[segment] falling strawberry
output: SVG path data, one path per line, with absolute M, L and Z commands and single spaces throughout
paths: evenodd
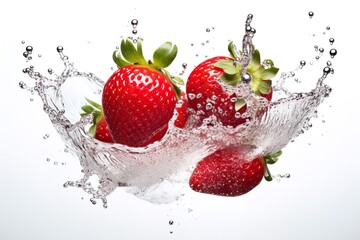
M 114 142 L 109 131 L 107 123 L 103 114 L 101 105 L 95 102 L 88 99 L 86 99 L 89 104 L 82 107 L 83 113 L 81 113 L 81 117 L 90 114 L 94 115 L 93 116 L 93 123 L 91 127 L 89 129 L 89 135 L 100 141 L 111 143 L 113 143 Z
M 248 119 L 241 116 L 247 110 L 247 104 L 243 98 L 234 94 L 229 94 L 223 90 L 218 81 L 222 81 L 229 86 L 236 87 L 242 80 L 241 74 L 242 70 L 241 65 L 234 59 L 240 59 L 242 55 L 235 50 L 232 41 L 229 45 L 229 50 L 232 58 L 221 56 L 211 58 L 199 64 L 190 74 L 186 86 L 186 90 L 189 101 L 189 107 L 195 110 L 199 115 L 203 119 L 213 115 L 224 125 L 235 127 L 243 123 Z M 251 58 L 246 70 L 250 77 L 250 87 L 254 94 L 264 97 L 270 101 L 272 97 L 271 79 L 277 74 L 278 70 L 271 60 L 260 61 L 260 54 L 258 50 L 254 50 Z
M 243 159 L 240 147 L 230 147 L 218 150 L 200 161 L 197 165 L 190 178 L 189 183 L 190 186 L 193 190 L 198 192 L 222 196 L 240 196 L 254 189 L 262 181 L 263 175 L 268 182 L 272 179 L 267 167 L 267 164 L 272 164 L 276 162 L 281 153 L 281 151 L 268 155 L 263 158 L 257 158 L 250 161 Z
M 142 52 L 142 40 L 138 38 L 136 46 L 128 39 L 121 42 L 120 51 L 114 51 L 113 58 L 118 68 L 109 79 L 104 86 L 102 98 L 102 103 L 104 114 L 114 141 L 118 143 L 133 147 L 143 147 L 154 141 L 161 139 L 166 132 L 169 120 L 172 118 L 177 101 L 180 97 L 180 90 L 176 84 L 184 84 L 180 78 L 172 76 L 165 68 L 171 64 L 177 55 L 177 47 L 170 42 L 166 42 L 159 47 L 153 54 L 153 61 L 146 61 Z

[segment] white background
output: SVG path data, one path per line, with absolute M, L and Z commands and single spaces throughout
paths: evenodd
M 357 25 L 360 19 L 353 1 L 248 1 L 232 1 L 226 0 L 213 2 L 155 1 L 25 1 L 14 0 L 0 3 L 0 100 L 1 104 L 0 205 L 0 239 L 6 240 L 33 239 L 69 240 L 78 239 L 200 239 L 360 239 L 359 135 L 358 78 L 359 37 Z M 248 13 L 254 14 L 253 26 L 258 30 L 254 42 L 266 57 L 271 57 L 282 70 L 293 70 L 303 57 L 313 56 L 312 44 L 317 43 L 310 34 L 326 32 L 325 38 L 334 37 L 338 54 L 333 60 L 335 73 L 326 81 L 334 90 L 319 109 L 319 118 L 313 120 L 314 127 L 287 147 L 278 163 L 272 169 L 274 174 L 290 173 L 292 177 L 280 181 L 264 182 L 252 192 L 237 198 L 224 198 L 191 193 L 186 194 L 184 200 L 167 205 L 155 205 L 139 199 L 118 189 L 108 197 L 109 208 L 104 210 L 100 204 L 94 206 L 88 201 L 90 197 L 79 189 L 66 189 L 61 186 L 66 180 L 76 180 L 81 177 L 78 160 L 68 154 L 63 153 L 64 147 L 43 111 L 40 99 L 19 88 L 18 81 L 32 82 L 20 71 L 28 65 L 22 55 L 27 45 L 34 46 L 34 65 L 42 60 L 45 68 L 62 69 L 62 63 L 57 60 L 56 46 L 62 45 L 78 69 L 93 72 L 105 80 L 111 73 L 112 62 L 111 54 L 121 37 L 131 35 L 130 19 L 137 18 L 139 35 L 145 39 L 143 47 L 150 51 L 165 41 L 175 42 L 179 47 L 179 54 L 173 69 L 180 72 L 182 62 L 188 63 L 189 68 L 203 59 L 205 55 L 226 54 L 227 39 L 232 39 L 239 42 L 243 33 L 244 21 Z M 312 10 L 316 15 L 310 20 L 306 14 Z M 312 74 L 314 83 L 321 72 L 317 71 Z M 201 43 L 207 40 L 211 41 L 202 48 Z M 43 140 L 44 134 L 50 134 L 49 139 Z M 209 34 L 204 30 L 214 27 Z M 324 30 L 329 24 L 331 31 Z

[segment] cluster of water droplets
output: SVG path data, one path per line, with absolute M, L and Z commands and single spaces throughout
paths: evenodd
M 85 98 L 100 99 L 104 82 L 93 73 L 77 71 L 74 65 L 64 53 L 64 48 L 60 46 L 56 49 L 65 67 L 60 74 L 56 74 L 50 67 L 47 72 L 48 76 L 37 71 L 33 65 L 23 70 L 35 83 L 30 87 L 24 82 L 19 83 L 20 87 L 40 96 L 43 103 L 43 109 L 62 139 L 68 150 L 78 157 L 82 168 L 83 177 L 78 180 L 65 182 L 63 187 L 75 187 L 80 188 L 91 195 L 90 201 L 95 205 L 99 199 L 107 208 L 107 201 L 106 197 L 119 187 L 123 187 L 128 192 L 149 201 L 159 203 L 165 203 L 178 200 L 184 194 L 191 171 L 196 163 L 218 149 L 235 144 L 240 146 L 244 151 L 244 158 L 251 159 L 280 150 L 308 127 L 310 118 L 314 116 L 318 107 L 331 90 L 324 82 L 325 78 L 334 71 L 330 62 L 325 66 L 321 75 L 311 92 L 293 93 L 284 88 L 285 80 L 295 77 L 295 72 L 304 69 L 308 62 L 301 60 L 298 67 L 293 71 L 281 74 L 280 78 L 274 88 L 274 94 L 278 93 L 279 97 L 270 103 L 260 97 L 253 96 L 247 78 L 248 73 L 244 71 L 242 75 L 243 80 L 238 88 L 223 88 L 228 92 L 243 96 L 247 101 L 249 110 L 245 113 L 235 117 L 247 117 L 252 116 L 252 120 L 235 128 L 222 126 L 213 116 L 205 120 L 201 127 L 196 126 L 198 116 L 192 114 L 185 129 L 179 129 L 173 126 L 177 114 L 176 110 L 169 124 L 169 129 L 163 139 L 144 148 L 133 148 L 119 144 L 109 144 L 98 141 L 88 135 L 87 130 L 92 121 L 92 114 L 80 118 L 81 107 L 86 103 Z M 250 26 L 253 16 L 249 15 L 246 21 L 242 50 L 243 54 L 241 58 L 235 60 L 236 64 L 241 64 L 245 70 L 254 51 L 252 41 L 256 30 Z M 34 50 L 31 46 L 27 46 L 23 55 L 29 63 Z M 138 22 L 133 19 L 132 23 L 134 36 Z M 211 107 L 211 103 L 215 99 L 207 99 L 207 107 Z M 330 50 L 330 57 L 336 56 L 336 50 Z M 92 180 L 95 175 L 98 180 L 95 188 Z M 65 92 L 65 88 L 75 89 L 70 93 Z M 278 178 L 287 178 L 291 175 L 279 175 Z M 75 85 L 75 81 L 83 83 L 80 87 Z M 189 94 L 189 98 L 202 97 Z M 188 67 L 185 62 L 182 66 L 184 70 Z

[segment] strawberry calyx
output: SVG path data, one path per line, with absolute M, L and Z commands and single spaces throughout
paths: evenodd
M 88 132 L 91 137 L 95 137 L 96 133 L 96 128 L 103 115 L 103 113 L 102 106 L 99 104 L 87 98 L 86 99 L 86 100 L 89 104 L 82 106 L 81 108 L 83 111 L 84 112 L 80 114 L 82 117 L 86 115 L 92 114 L 93 117 L 92 124 L 89 129 Z
M 255 49 L 249 62 L 247 66 L 246 71 L 250 77 L 250 81 L 249 82 L 251 90 L 257 95 L 260 96 L 265 95 L 270 93 L 272 83 L 271 79 L 275 77 L 279 70 L 279 68 L 275 67 L 273 61 L 269 59 L 267 59 L 261 62 L 260 54 L 259 50 Z M 214 64 L 215 67 L 221 68 L 225 73 L 220 76 L 220 80 L 228 85 L 236 87 L 243 79 L 241 75 L 242 71 L 242 66 L 240 63 L 240 61 L 242 54 L 241 52 L 237 50 L 232 41 L 228 44 L 228 49 L 233 60 L 221 60 Z M 239 98 L 235 105 L 236 111 L 246 104 L 243 99 Z
M 271 165 L 276 163 L 278 159 L 282 153 L 282 152 L 280 149 L 279 151 L 272 153 L 269 154 L 261 158 L 264 164 L 264 178 L 268 181 L 272 181 L 273 179 L 268 167 L 269 163 Z
M 181 91 L 178 85 L 184 85 L 184 81 L 180 77 L 172 75 L 170 72 L 165 69 L 166 68 L 171 65 L 171 64 L 176 57 L 178 49 L 176 45 L 170 42 L 166 42 L 159 46 L 154 52 L 152 61 L 150 60 L 147 61 L 144 57 L 142 49 L 142 41 L 144 41 L 140 38 L 138 38 L 135 46 L 132 40 L 126 39 L 121 40 L 120 49 L 113 52 L 113 59 L 116 64 L 118 68 L 131 65 L 137 65 L 146 66 L 155 70 L 162 72 L 171 83 L 175 91 L 178 100 L 181 99 Z

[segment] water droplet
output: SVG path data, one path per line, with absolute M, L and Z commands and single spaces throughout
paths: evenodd
M 50 74 L 54 73 L 53 72 L 53 71 L 50 67 L 48 70 L 49 75 Z
M 212 104 L 211 103 L 207 103 L 206 106 L 206 110 L 210 110 L 212 108 Z
M 329 74 L 331 71 L 332 70 L 328 67 L 325 67 L 323 70 L 324 74 Z
M 330 38 L 329 41 L 331 45 L 334 43 L 335 39 L 334 38 Z
M 330 30 L 330 26 L 328 26 L 327 25 L 326 30 Z
M 25 89 L 27 86 L 25 82 L 21 81 L 19 83 L 20 88 Z
M 38 54 L 38 57 L 41 58 L 43 56 L 40 54 Z
M 197 96 L 195 94 L 191 93 L 189 93 L 188 96 L 190 100 L 192 100 Z
M 331 66 L 332 64 L 332 62 L 331 61 L 327 61 L 327 66 Z
M 133 29 L 132 32 L 133 34 L 137 34 L 137 30 L 135 29 Z
M 29 54 L 28 52 L 24 52 L 23 55 L 26 59 L 27 58 Z
M 187 68 L 187 64 L 185 63 L 183 63 L 182 66 L 185 70 Z
M 54 165 L 58 165 L 58 162 L 56 161 L 55 160 Z
M 310 18 L 310 19 L 314 16 L 314 12 L 310 11 L 308 14 Z
M 57 48 L 57 52 L 61 53 L 63 51 L 63 47 L 62 46 L 58 46 Z
M 132 26 L 135 27 L 138 25 L 138 20 L 137 19 L 133 19 L 131 22 Z
M 43 138 L 44 139 L 48 139 L 50 137 L 50 133 L 49 135 L 48 133 L 44 135 Z
M 47 160 L 45 161 L 50 162 L 51 159 L 49 157 L 45 159 Z
M 235 118 L 237 118 L 237 119 L 241 117 L 241 113 L 240 112 L 236 112 L 235 114 Z
M 94 205 L 97 203 L 95 199 L 93 198 L 92 199 L 91 197 L 90 202 Z
M 315 59 L 318 60 L 320 59 L 320 56 L 316 56 Z
M 170 231 L 170 234 L 173 234 L 173 231 Z
M 331 58 L 335 58 L 333 57 L 337 54 L 337 50 L 335 49 L 331 49 L 329 53 L 330 53 Z
M 305 60 L 301 60 L 300 63 L 301 68 L 302 67 L 306 65 L 306 61 Z
M 319 48 L 319 52 L 322 53 L 324 52 L 324 48 Z
M 24 39 L 23 41 L 21 41 L 22 44 L 26 44 L 25 43 Z
M 31 60 L 32 60 L 32 57 L 30 56 L 26 59 Z
M 33 51 L 33 47 L 31 46 L 27 46 L 26 49 L 27 52 L 31 53 Z
M 314 47 L 315 51 L 318 51 L 318 45 L 315 45 Z
M 207 27 L 206 32 L 210 32 L 211 31 L 209 27 L 208 29 Z
M 34 98 L 31 98 L 28 100 L 33 101 L 34 101 Z
M 170 220 L 169 223 L 169 225 L 173 225 L 174 221 L 173 223 L 173 220 Z
M 247 74 L 242 75 L 242 79 L 245 83 L 249 83 L 251 80 L 251 75 L 249 73 L 245 73 Z
M 196 99 L 197 97 L 198 99 L 202 97 L 202 93 L 200 93 L 196 95 Z

